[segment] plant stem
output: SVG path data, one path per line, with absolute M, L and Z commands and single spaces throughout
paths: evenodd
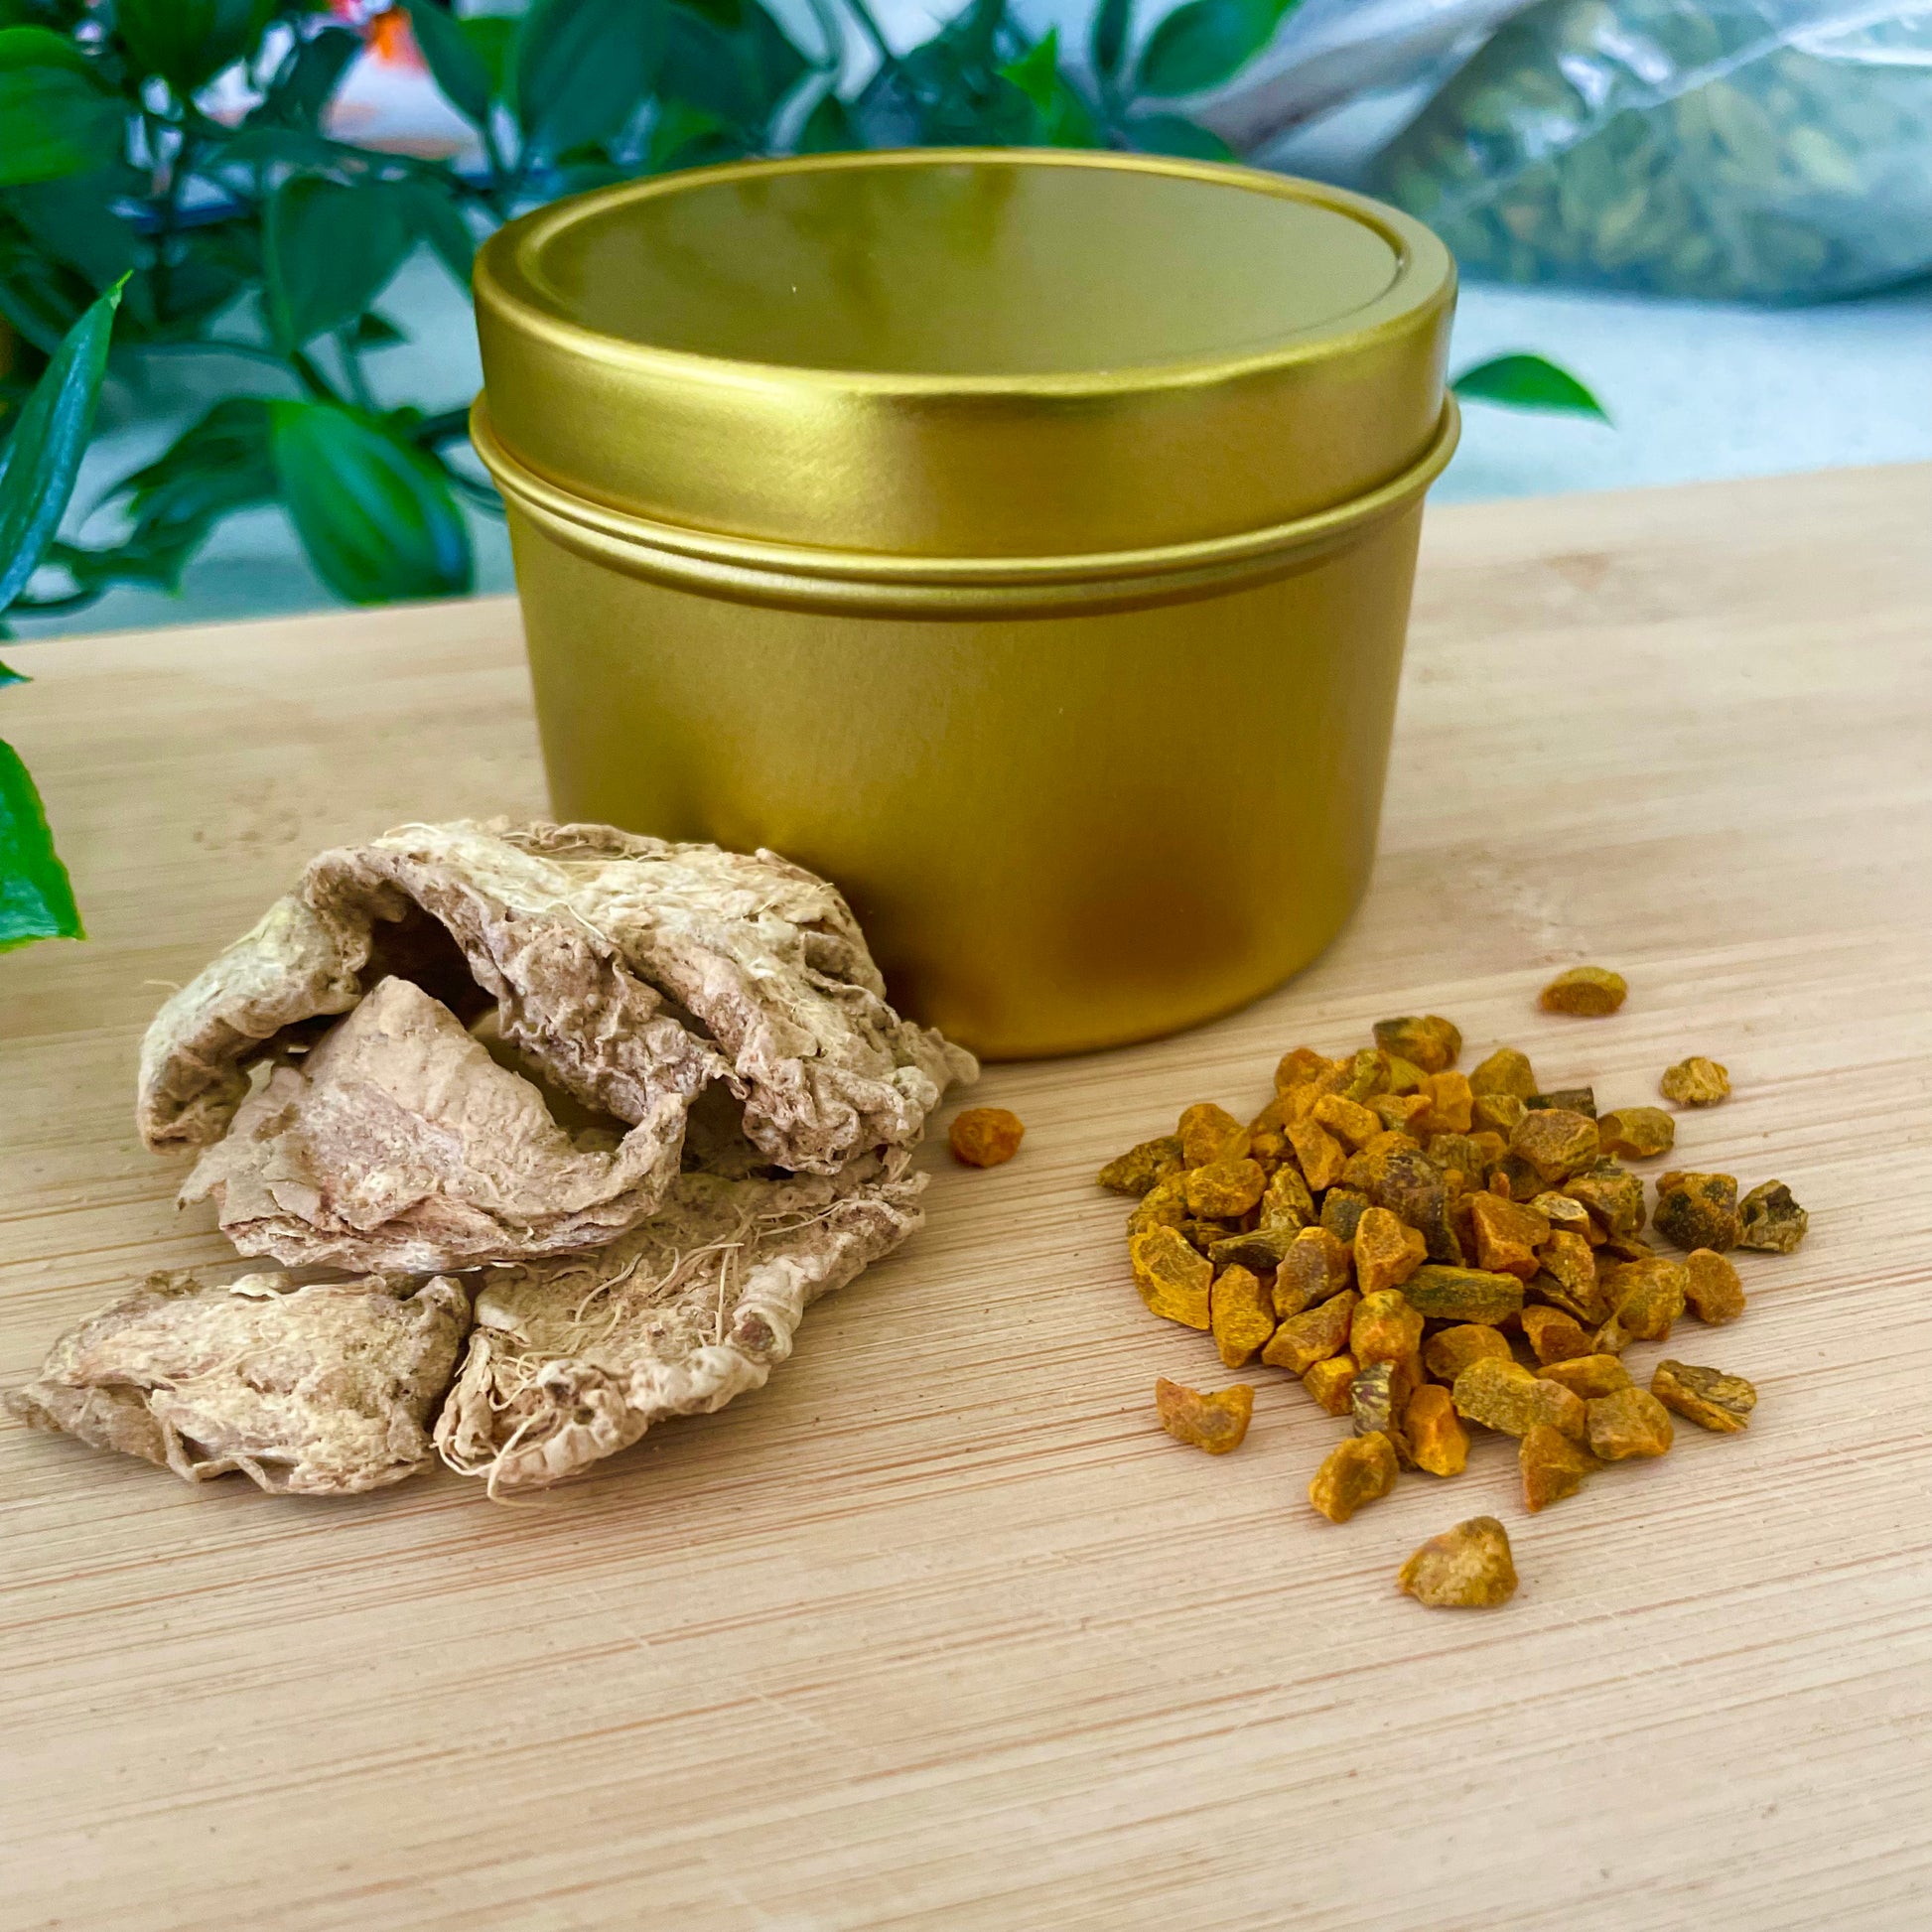
M 318 366 L 302 348 L 289 350 L 287 365 L 292 368 L 304 387 L 315 399 L 343 406 L 345 400 L 326 379 Z
M 377 404 L 366 378 L 359 355 L 350 339 L 348 329 L 337 331 L 335 337 L 340 358 L 351 395 L 358 406 L 372 413 L 376 412 Z
M 408 432 L 410 440 L 423 448 L 431 448 L 468 435 L 469 413 L 468 408 L 455 408 L 422 418 Z

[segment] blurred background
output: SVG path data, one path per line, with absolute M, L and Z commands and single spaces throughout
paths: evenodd
M 1932 0 L 978 0 L 953 8 L 907 0 L 498 0 L 276 6 L 269 0 L 0 0 L 0 436 L 75 318 L 125 274 L 106 382 L 66 525 L 7 623 L 18 638 L 511 588 L 503 528 L 464 439 L 463 413 L 480 380 L 467 289 L 468 251 L 501 219 L 576 188 L 750 154 L 943 142 L 1119 147 L 1235 158 L 1369 190 L 1429 220 L 1452 245 L 1465 275 L 1450 368 L 1464 379 L 1465 435 L 1438 502 L 1932 458 Z

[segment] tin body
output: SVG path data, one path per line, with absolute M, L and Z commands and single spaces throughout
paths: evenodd
M 993 1058 L 1061 1053 L 1160 1035 L 1242 1004 L 1307 963 L 1333 938 L 1369 880 L 1424 492 L 1454 444 L 1442 373 L 1453 270 L 1426 230 L 1355 197 L 1234 169 L 1122 156 L 925 152 L 753 164 L 604 192 L 512 224 L 486 245 L 477 277 L 486 384 L 473 432 L 506 497 L 548 775 L 558 814 L 788 854 L 846 890 L 901 1006 Z

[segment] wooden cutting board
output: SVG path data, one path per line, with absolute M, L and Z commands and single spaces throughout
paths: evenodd
M 269 1499 L 236 1478 L 195 1490 L 154 1469 L 10 1427 L 4 1438 L 3 1923 L 8 1928 L 1894 1928 L 1921 1921 L 1932 1852 L 1932 470 L 1917 468 L 1445 510 L 1431 517 L 1376 886 L 1352 927 L 1312 971 L 1240 1017 L 1153 1047 L 991 1072 L 977 1097 L 1018 1108 L 1031 1131 L 1018 1161 L 983 1174 L 935 1159 L 926 1232 L 806 1320 L 795 1361 L 724 1414 L 666 1426 L 581 1483 L 512 1508 L 450 1473 L 341 1504 Z M 1521 1509 L 1510 1443 L 1486 1439 L 1456 1481 L 1415 1477 L 1341 1529 L 1310 1513 L 1304 1485 L 1342 1427 L 1266 1369 L 1247 1446 L 1218 1461 L 1172 1444 L 1152 1422 L 1153 1378 L 1226 1382 L 1206 1339 L 1146 1314 L 1123 1265 L 1120 1201 L 1090 1183 L 1101 1161 L 1202 1097 L 1252 1112 L 1284 1047 L 1352 1045 L 1380 1014 L 1451 1015 L 1476 1054 L 1516 1041 L 1552 1085 L 1593 1079 L 1604 1105 L 1650 1101 L 1665 1063 L 1699 1050 L 1730 1065 L 1735 1099 L 1681 1121 L 1679 1164 L 1788 1179 L 1814 1218 L 1796 1256 L 1741 1256 L 1752 1307 L 1734 1328 L 1681 1327 L 1669 1351 L 1751 1376 L 1762 1401 L 1741 1439 L 1682 1428 L 1668 1459 L 1614 1469 L 1534 1519 Z M 482 603 L 9 647 L 37 682 L 5 696 L 5 727 L 41 776 L 94 938 L 0 958 L 0 1374 L 23 1378 L 58 1331 L 152 1269 L 222 1258 L 208 1215 L 171 1206 L 182 1166 L 141 1152 L 129 1122 L 137 1039 L 161 994 L 251 921 L 314 849 L 413 818 L 539 810 L 543 799 L 512 605 Z M 1433 1613 L 1394 1593 L 1395 1567 L 1424 1536 L 1484 1511 L 1509 1524 L 1524 1584 L 1500 1612 Z M 1533 995 L 1553 967 L 1587 958 L 1627 973 L 1629 1006 L 1609 1022 L 1540 1016 Z

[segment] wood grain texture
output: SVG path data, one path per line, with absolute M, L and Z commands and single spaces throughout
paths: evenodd
M 10 1928 L 1357 1928 L 1900 1927 L 1920 1923 L 1932 1874 L 1932 1490 L 1926 1392 L 1932 1372 L 1932 471 L 1905 469 L 1450 510 L 1431 518 L 1378 875 L 1365 908 L 1326 959 L 1248 1013 L 1154 1047 L 994 1072 L 977 1093 L 1030 1123 L 1021 1158 L 984 1174 L 935 1162 L 927 1231 L 806 1320 L 796 1360 L 721 1416 L 669 1425 L 584 1482 L 516 1508 L 449 1474 L 348 1503 L 271 1500 L 235 1479 L 196 1492 L 154 1469 L 12 1429 L 4 1437 L 3 1924 Z M 1147 1316 L 1125 1275 L 1120 1202 L 1090 1185 L 1100 1161 L 1205 1096 L 1251 1111 L 1286 1045 L 1347 1046 L 1384 1013 L 1454 1016 L 1476 1055 L 1515 1040 L 1554 1084 L 1593 1077 L 1604 1104 L 1647 1101 L 1666 1062 L 1697 1049 L 1731 1066 L 1735 1100 L 1681 1121 L 1680 1163 L 1792 1181 L 1814 1220 L 1797 1256 L 1741 1256 L 1753 1306 L 1732 1329 L 1681 1328 L 1671 1350 L 1753 1377 L 1762 1401 L 1746 1437 L 1703 1436 L 1527 1519 L 1508 1443 L 1489 1439 L 1452 1484 L 1416 1476 L 1343 1529 L 1307 1510 L 1306 1478 L 1341 1427 L 1268 1370 L 1244 1449 L 1212 1460 L 1166 1440 L 1151 1419 L 1154 1376 L 1224 1382 L 1207 1340 Z M 175 1213 L 179 1166 L 143 1154 L 129 1120 L 136 1040 L 160 994 L 250 921 L 314 848 L 405 820 L 541 805 L 513 608 L 480 604 L 36 645 L 4 722 L 43 781 L 95 937 L 0 958 L 0 1376 L 23 1378 L 59 1329 L 150 1269 L 220 1257 L 207 1212 Z M 1511 1526 L 1524 1587 L 1501 1612 L 1432 1614 L 1393 1592 L 1396 1565 L 1427 1534 L 1483 1511 Z M 1533 1010 L 1550 968 L 1585 957 L 1620 967 L 1634 991 L 1614 1021 L 1562 1021 Z

